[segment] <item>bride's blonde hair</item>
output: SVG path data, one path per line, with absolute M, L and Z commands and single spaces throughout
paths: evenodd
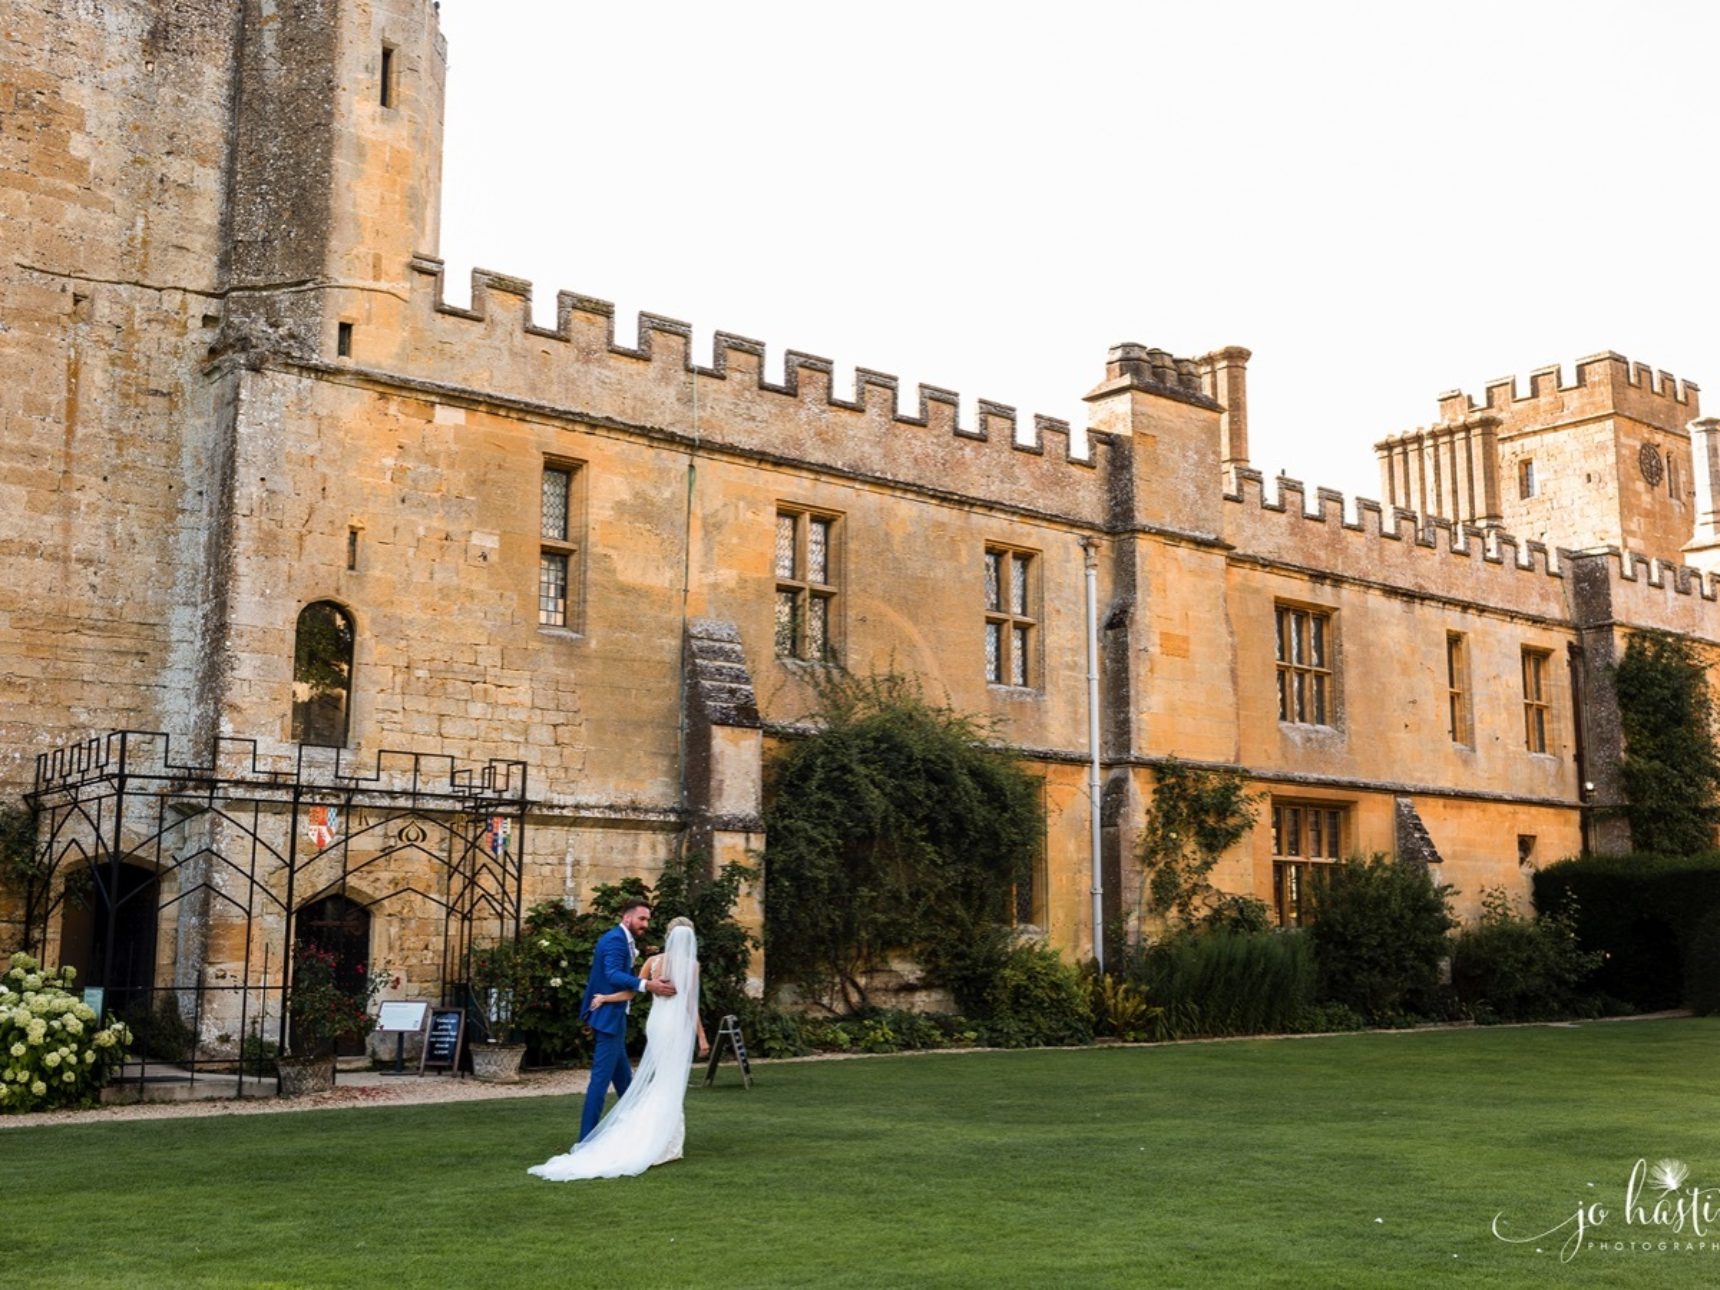
M 682 927 L 696 931 L 695 925 L 691 919 L 684 916 L 678 916 L 670 921 L 665 928 L 665 932 L 671 932 L 677 928 Z

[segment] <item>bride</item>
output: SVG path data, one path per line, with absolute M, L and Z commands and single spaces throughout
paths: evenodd
M 653 1165 L 682 1158 L 684 1137 L 684 1103 L 695 1042 L 702 1057 L 708 1047 L 698 1012 L 699 987 L 696 937 L 692 921 L 678 917 L 670 922 L 663 952 L 646 961 L 640 975 L 648 980 L 666 980 L 678 987 L 675 995 L 655 998 L 646 1021 L 647 1047 L 628 1089 L 592 1133 L 568 1152 L 527 1170 L 533 1175 L 554 1181 L 637 1175 Z M 620 1002 L 632 996 L 630 991 L 594 998 L 593 1003 Z

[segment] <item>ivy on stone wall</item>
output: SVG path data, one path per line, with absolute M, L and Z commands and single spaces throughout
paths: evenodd
M 1204 920 L 1239 921 L 1249 930 L 1265 924 L 1265 907 L 1251 897 L 1222 897 L 1209 878 L 1220 857 L 1252 828 L 1260 795 L 1246 792 L 1247 776 L 1238 768 L 1198 768 L 1173 757 L 1156 767 L 1153 799 L 1143 824 L 1139 853 L 1146 898 L 1137 907 L 1170 923 L 1191 926 Z M 1238 907 L 1238 902 L 1252 902 L 1249 908 Z
M 1012 754 L 988 744 L 988 723 L 929 702 L 912 679 L 888 675 L 865 678 L 835 676 L 819 686 L 816 733 L 782 748 L 767 767 L 766 933 L 770 986 L 789 984 L 836 1009 L 866 1005 L 865 977 L 899 954 L 911 956 L 966 1007 L 977 1005 L 1007 955 L 1012 891 L 1026 880 L 1044 828 L 1038 781 Z
M 1644 631 L 1633 633 L 1614 675 L 1625 745 L 1621 772 L 1634 848 L 1669 855 L 1689 855 L 1713 849 L 1715 823 L 1720 820 L 1720 754 L 1715 741 L 1713 704 L 1703 664 L 1688 640 L 1663 633 Z

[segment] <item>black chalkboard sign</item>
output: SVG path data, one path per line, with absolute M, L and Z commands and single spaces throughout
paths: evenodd
M 719 1025 L 716 1038 L 712 1044 L 704 1082 L 705 1087 L 713 1086 L 725 1042 L 731 1048 L 742 1073 L 744 1087 L 750 1089 L 751 1079 L 750 1062 L 737 1017 L 733 1015 L 726 1015 Z
M 457 1008 L 433 1008 L 421 1055 L 420 1073 L 429 1068 L 444 1068 L 452 1071 L 458 1069 L 465 1030 L 465 1014 L 463 1009 Z

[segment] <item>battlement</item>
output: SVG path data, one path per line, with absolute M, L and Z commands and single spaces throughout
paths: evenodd
M 490 325 L 515 321 L 521 339 L 535 336 L 567 345 L 566 357 L 577 362 L 601 358 L 673 367 L 699 378 L 725 382 L 815 407 L 857 414 L 871 422 L 948 434 L 954 439 L 1006 445 L 1014 451 L 1084 468 L 1095 465 L 1088 436 L 1073 434 L 1067 420 L 1035 414 L 1023 423 L 1013 406 L 987 399 L 976 400 L 976 416 L 966 424 L 960 417 L 960 395 L 948 388 L 920 383 L 913 411 L 901 410 L 902 387 L 896 375 L 857 366 L 851 398 L 834 389 L 835 364 L 828 358 L 793 349 L 783 350 L 780 380 L 767 375 L 765 342 L 723 331 L 714 333 L 710 362 L 694 362 L 691 324 L 653 313 L 640 311 L 632 344 L 618 341 L 614 306 L 610 302 L 564 290 L 557 293 L 556 326 L 543 328 L 532 321 L 532 284 L 527 280 L 483 269 L 472 271 L 470 306 L 451 305 L 445 297 L 445 270 L 441 260 L 421 255 L 413 258 L 410 269 L 432 288 L 431 312 L 436 316 Z
M 1276 497 L 1268 495 L 1261 472 L 1241 467 L 1232 472 L 1233 488 L 1226 492 L 1225 537 L 1239 559 L 1281 564 L 1336 579 L 1348 578 L 1507 612 L 1569 622 L 1585 579 L 1604 576 L 1611 620 L 1624 627 L 1666 630 L 1720 642 L 1720 575 L 1612 547 L 1581 551 L 1551 549 L 1537 540 L 1524 540 L 1496 528 L 1457 523 L 1359 497 L 1354 503 L 1355 519 L 1347 518 L 1345 495 L 1323 487 L 1310 491 L 1302 481 L 1281 474 L 1276 480 Z
M 1276 497 L 1268 494 L 1262 473 L 1250 468 L 1237 468 L 1227 491 L 1224 536 L 1241 560 L 1255 559 L 1318 572 L 1323 576 L 1387 586 L 1495 609 L 1557 619 L 1566 617 L 1563 562 L 1541 542 L 1521 539 L 1499 530 L 1432 517 L 1363 497 L 1354 501 L 1354 518 L 1347 515 L 1345 494 L 1320 486 L 1310 491 L 1302 481 L 1281 474 L 1276 480 Z
M 1681 429 L 1684 422 L 1699 416 L 1699 386 L 1608 350 L 1576 361 L 1573 379 L 1567 381 L 1559 363 L 1531 371 L 1526 393 L 1520 393 L 1515 375 L 1502 377 L 1487 383 L 1482 404 L 1459 389 L 1438 396 L 1442 420 L 1462 419 L 1483 406 L 1505 420 L 1507 433 L 1555 415 L 1552 423 L 1569 418 L 1569 414 L 1588 415 L 1614 410 L 1636 415 L 1646 414 L 1669 429 Z

